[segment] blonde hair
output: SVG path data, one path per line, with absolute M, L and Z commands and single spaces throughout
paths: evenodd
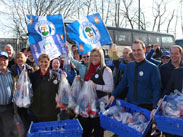
M 39 61 L 44 58 L 48 59 L 49 62 L 50 60 L 50 58 L 48 54 L 44 53 L 43 53 L 39 56 L 38 61 Z
M 18 52 L 15 57 L 15 59 L 16 59 L 21 56 L 22 56 L 24 60 L 24 64 L 26 62 L 26 58 L 24 53 L 22 52 Z
M 93 53 L 96 52 L 99 54 L 100 60 L 100 67 L 102 68 L 106 66 L 104 57 L 104 53 L 102 49 L 103 48 L 96 47 L 98 48 L 95 48 L 91 51 L 90 55 L 91 57 Z M 91 58 L 90 56 L 90 61 L 88 67 L 88 71 L 91 64 Z

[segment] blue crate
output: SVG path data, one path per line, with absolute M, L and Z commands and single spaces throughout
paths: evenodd
M 115 120 L 109 117 L 104 115 L 101 113 L 99 114 L 100 118 L 100 121 L 101 127 L 114 133 L 121 137 L 146 137 L 144 136 L 148 133 L 148 129 L 149 130 L 151 126 L 152 120 L 150 117 L 150 114 L 151 112 L 147 110 L 137 106 L 129 103 L 122 100 L 120 100 L 122 106 L 125 107 L 126 111 L 131 113 L 136 112 L 140 112 L 146 116 L 146 117 L 149 121 L 148 125 L 144 131 L 143 133 L 136 130 L 137 129 L 132 128 L 127 125 L 123 124 L 122 123 Z M 114 105 L 116 104 L 116 100 L 113 104 Z
M 161 104 L 157 109 L 157 110 L 154 117 L 155 119 L 159 130 L 164 132 L 167 133 L 180 136 L 183 136 L 183 120 L 181 119 L 172 118 L 165 116 L 162 115 L 162 112 L 160 108 L 161 108 Z M 163 99 L 164 102 L 168 97 L 169 96 L 165 96 Z
M 44 122 L 34 123 L 32 122 L 29 129 L 27 136 L 30 137 L 82 137 L 83 130 L 79 122 L 79 120 L 75 119 L 73 120 L 56 121 L 48 122 Z

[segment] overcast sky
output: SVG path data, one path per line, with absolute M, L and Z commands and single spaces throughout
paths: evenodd
M 147 14 L 144 16 L 149 17 L 145 20 L 150 20 L 152 16 L 152 0 L 141 0 L 141 9 L 146 12 L 143 13 Z M 0 13 L 0 30 L 1 28 L 0 34 L 0 38 L 7 37 L 12 37 L 7 33 L 7 29 L 4 29 L 1 24 L 8 24 L 10 23 L 7 16 L 5 16 Z M 171 11 L 176 8 L 179 8 L 179 13 L 181 9 L 181 6 L 177 4 L 182 0 L 170 0 L 170 2 L 169 2 L 167 10 Z M 183 38 L 181 28 L 181 22 L 180 17 L 177 25 L 177 30 L 176 39 L 178 39 Z M 3 6 L 1 2 L 0 4 L 0 9 L 1 13 L 2 11 L 4 12 L 8 12 L 8 8 L 4 5 Z M 175 26 L 175 22 L 172 22 L 171 25 L 174 26 Z M 165 31 L 167 26 L 166 24 L 166 26 L 164 25 L 165 27 Z M 173 27 L 172 30 L 174 29 Z M 137 1 L 138 3 L 138 0 Z

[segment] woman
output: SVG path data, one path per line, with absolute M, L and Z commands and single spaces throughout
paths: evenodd
M 56 109 L 56 100 L 55 102 L 56 93 L 58 93 L 59 79 L 59 77 L 57 73 L 52 71 L 49 69 L 50 63 L 50 59 L 48 55 L 44 53 L 40 55 L 38 59 L 38 64 L 40 68 L 40 69 L 29 75 L 32 84 L 33 92 L 33 96 L 32 103 L 30 107 L 30 117 L 33 122 L 40 122 L 49 121 L 53 121 L 57 120 L 57 114 L 59 113 L 59 109 Z
M 31 73 L 33 72 L 33 68 L 30 66 L 26 64 L 26 58 L 24 54 L 25 53 L 19 52 L 18 52 L 15 57 L 15 64 L 11 66 L 12 74 L 16 79 L 16 83 L 18 80 L 19 76 L 24 68 L 25 69 L 29 72 L 27 73 Z M 30 122 L 28 119 L 28 115 L 27 110 L 26 108 L 21 108 L 17 107 L 17 111 L 24 125 L 25 131 L 24 137 L 25 135 L 26 137 L 26 134 L 29 128 Z
M 99 48 L 94 48 L 91 52 L 90 56 L 90 60 L 87 72 L 84 78 L 85 81 L 89 81 L 89 80 L 93 81 L 94 84 L 93 85 L 96 89 L 96 93 L 99 100 L 100 101 L 105 101 L 107 104 L 108 96 L 112 91 L 114 86 L 113 83 L 113 78 L 111 69 L 105 65 L 103 50 Z M 89 137 L 93 135 L 93 137 L 103 137 L 103 134 L 104 132 L 100 125 L 99 117 L 92 118 L 88 117 L 90 118 L 79 117 L 79 119 L 83 127 L 83 137 Z M 93 134 L 92 132 L 93 130 Z
M 52 60 L 51 63 L 51 67 L 52 69 L 51 70 L 60 74 L 63 72 L 66 73 L 67 79 L 68 80 L 71 85 L 73 81 L 75 76 L 76 76 L 76 72 L 73 68 L 71 71 L 71 73 L 65 71 L 60 68 L 60 66 L 61 64 L 59 59 L 57 58 L 56 58 Z
M 13 75 L 18 78 L 18 76 L 19 76 L 21 72 L 24 68 L 25 67 L 28 72 L 29 73 L 33 72 L 33 68 L 30 66 L 26 64 L 26 58 L 23 52 L 18 52 L 15 57 L 15 64 L 11 66 L 13 67 L 11 67 L 12 73 Z
M 84 54 L 80 57 L 82 57 L 81 60 L 83 61 L 79 61 L 73 58 L 71 58 L 71 61 L 74 65 L 80 76 L 83 81 L 84 79 L 84 77 L 86 73 L 88 64 L 89 64 L 90 58 L 90 52 L 89 52 L 85 54 Z M 69 48 L 65 43 L 66 50 L 67 48 L 68 54 L 70 52 L 69 49 Z

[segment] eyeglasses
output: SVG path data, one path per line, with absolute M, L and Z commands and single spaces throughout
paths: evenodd
M 84 56 L 81 58 L 89 58 L 91 56 Z

